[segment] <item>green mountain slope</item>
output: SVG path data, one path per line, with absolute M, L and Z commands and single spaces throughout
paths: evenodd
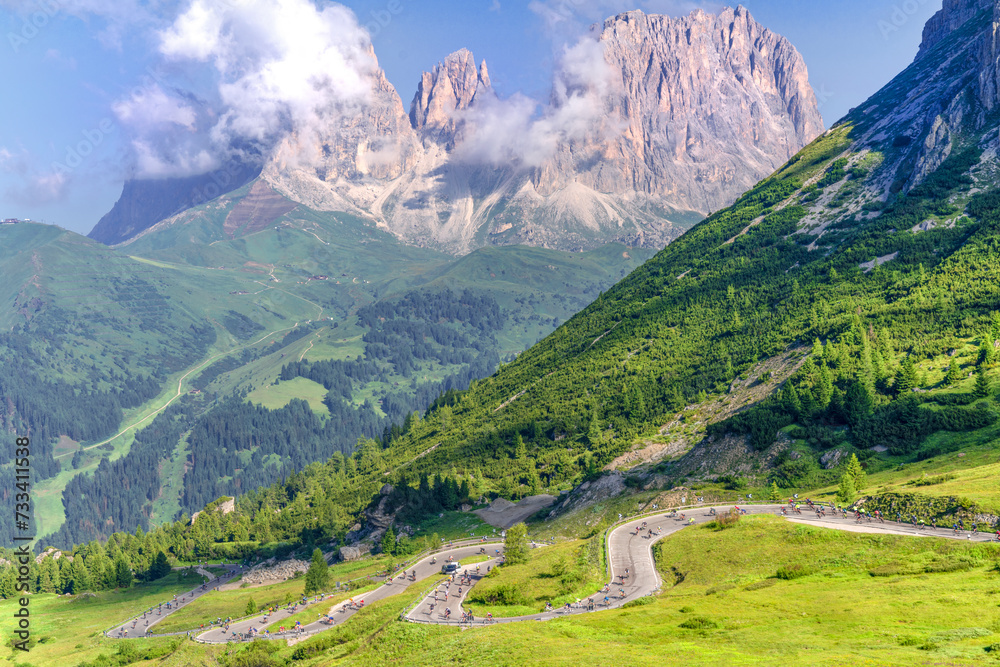
M 949 364 L 941 355 L 969 344 L 991 346 L 999 334 L 992 315 L 1000 306 L 997 245 L 996 116 L 990 90 L 981 88 L 981 73 L 993 62 L 982 57 L 991 10 L 987 8 L 936 43 L 886 87 L 731 206 L 699 224 L 541 342 L 466 393 L 445 418 L 431 417 L 400 446 L 411 454 L 439 445 L 412 468 L 433 472 L 460 460 L 505 484 L 513 468 L 526 486 L 534 476 L 564 480 L 565 459 L 583 455 L 576 465 L 604 465 L 625 452 L 663 438 L 684 408 L 695 403 L 702 409 L 748 377 L 762 360 L 796 356 L 781 375 L 761 379 L 773 389 L 792 374 L 797 398 L 772 399 L 708 431 L 748 434 L 753 449 L 769 447 L 779 428 L 795 422 L 820 428 L 824 439 L 835 438 L 870 455 L 885 442 L 891 453 L 918 456 L 923 438 L 936 431 L 976 429 L 995 420 L 992 402 L 962 409 L 977 398 L 970 383 L 954 396 L 937 397 L 948 390 L 939 376 L 909 372 L 910 364 Z M 523 469 L 510 463 L 518 435 L 526 441 L 529 464 Z M 988 384 L 994 373 L 991 354 L 977 363 Z M 907 410 L 924 399 L 935 403 L 913 416 Z M 818 338 L 820 343 L 807 360 L 797 350 L 810 350 Z M 739 405 L 723 412 L 721 419 L 749 406 Z M 931 420 L 925 411 L 938 409 L 946 414 Z M 684 461 L 666 470 L 689 471 Z M 693 445 L 689 439 L 678 443 L 681 452 Z M 727 471 L 701 467 L 702 475 Z
M 8 432 L 32 432 L 37 442 L 37 529 L 63 544 L 104 534 L 115 527 L 169 521 L 183 510 L 194 511 L 224 492 L 231 494 L 268 484 L 336 451 L 349 453 L 359 436 L 376 437 L 450 388 L 462 388 L 545 335 L 650 255 L 616 246 L 581 254 L 515 247 L 489 249 L 461 258 L 403 244 L 355 217 L 277 206 L 282 215 L 269 223 L 227 228 L 228 214 L 242 205 L 250 186 L 146 232 L 134 242 L 112 249 L 50 226 L 23 224 L 0 227 L 0 262 L 4 271 L 2 322 L 9 331 L 0 340 L 4 370 L 0 384 Z M 286 447 L 273 434 L 244 444 L 201 440 L 196 425 L 241 410 L 227 399 L 233 395 L 247 403 L 269 406 L 277 430 L 282 419 L 303 420 Z M 467 303 L 465 314 L 440 312 L 449 295 Z M 488 322 L 468 319 L 480 308 L 498 308 L 501 315 Z M 359 320 L 359 310 L 379 305 L 382 322 Z M 332 371 L 341 379 L 310 383 L 306 377 Z M 297 398 L 313 402 L 313 415 L 299 415 Z M 114 480 L 124 475 L 136 481 L 124 491 Z M 303 381 L 278 384 L 281 375 Z M 422 307 L 406 306 L 416 298 Z

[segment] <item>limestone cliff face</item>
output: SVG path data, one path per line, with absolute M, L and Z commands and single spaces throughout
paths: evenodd
M 552 100 L 537 114 L 525 98 L 499 99 L 494 93 L 487 68 L 465 48 L 450 55 L 420 79 L 408 113 L 372 53 L 371 87 L 366 102 L 318 128 L 293 128 L 265 161 L 261 178 L 282 197 L 315 209 L 345 211 L 367 218 L 407 242 L 462 253 L 486 244 L 521 243 L 572 250 L 590 248 L 612 241 L 660 248 L 707 214 L 726 205 L 789 158 L 824 128 L 802 59 L 789 42 L 758 24 L 741 6 L 715 15 L 697 11 L 680 19 L 628 11 L 593 27 L 589 38 L 570 49 L 554 75 Z
M 907 190 L 919 184 L 949 156 L 956 145 L 968 145 L 974 138 L 991 161 L 1000 147 L 996 138 L 995 112 L 1000 98 L 1000 0 L 945 0 L 942 8 L 926 24 L 920 49 L 913 63 L 882 89 L 847 116 L 857 129 L 855 145 L 883 153 L 885 157 L 881 180 L 870 185 L 876 189 Z
M 575 182 L 603 193 L 618 195 L 634 192 L 656 197 L 675 208 L 706 212 L 730 204 L 737 195 L 780 166 L 824 129 L 803 59 L 788 41 L 756 23 L 743 7 L 713 15 L 698 11 L 680 18 L 644 14 L 640 11 L 624 13 L 604 21 L 598 39 L 612 78 L 611 92 L 605 96 L 599 123 L 582 139 L 562 143 L 554 159 L 535 174 L 533 182 L 537 191 L 547 195 Z
M 275 188 L 287 196 L 313 207 L 351 211 L 368 216 L 409 243 L 433 245 L 461 253 L 485 244 L 523 243 L 566 249 L 586 249 L 612 240 L 661 248 L 705 214 L 726 205 L 789 158 L 824 129 L 804 63 L 791 43 L 760 25 L 741 6 L 714 15 L 699 11 L 679 19 L 628 11 L 593 27 L 587 50 L 600 56 L 557 73 L 552 97 L 539 122 L 520 130 L 509 120 L 518 110 L 494 95 L 485 62 L 477 66 L 473 53 L 462 48 L 422 75 L 411 103 L 407 128 L 380 72 L 375 87 L 376 114 L 341 129 L 331 128 L 330 153 L 321 169 L 295 169 L 292 160 L 264 172 Z M 378 170 L 358 166 L 363 153 L 351 152 L 365 140 L 393 149 L 380 151 L 387 162 Z M 475 140 L 510 153 L 503 159 L 471 157 L 467 146 Z M 522 144 L 519 151 L 503 145 L 505 141 Z
M 423 73 L 410 107 L 409 117 L 412 127 L 426 137 L 453 147 L 455 142 L 462 113 L 483 97 L 494 96 L 485 60 L 477 70 L 473 54 L 468 49 L 461 49 L 447 57 L 430 72 Z
M 922 35 L 922 40 L 917 57 L 919 59 L 927 54 L 930 49 L 983 10 L 990 8 L 994 4 L 989 0 L 944 0 L 942 8 L 925 24 Z

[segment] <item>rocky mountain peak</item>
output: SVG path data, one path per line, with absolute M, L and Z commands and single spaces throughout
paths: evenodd
M 429 244 L 461 254 L 484 244 L 522 244 L 578 250 L 614 241 L 660 248 L 710 211 L 720 209 L 774 170 L 824 129 L 803 60 L 789 41 L 758 24 L 742 6 L 713 14 L 699 10 L 678 19 L 632 10 L 593 26 L 590 36 L 567 50 L 554 75 L 552 100 L 540 111 L 524 96 L 501 101 L 494 93 L 488 67 L 465 48 L 451 54 L 421 76 L 408 113 L 371 52 L 370 89 L 364 104 L 315 127 L 293 129 L 265 160 L 262 177 L 276 194 L 312 209 L 352 212 L 416 245 Z
M 634 10 L 611 17 L 593 30 L 602 49 L 610 81 L 600 120 L 585 136 L 562 143 L 552 162 L 541 167 L 533 182 L 539 192 L 552 193 L 575 181 L 603 193 L 622 194 L 631 190 L 658 197 L 678 208 L 708 213 L 732 202 L 732 193 L 744 191 L 783 163 L 825 129 L 803 59 L 789 41 L 758 24 L 744 7 L 723 9 L 717 16 L 697 9 L 689 15 L 675 18 Z
M 926 55 L 928 51 L 954 31 L 959 28 L 979 13 L 988 9 L 995 4 L 992 0 L 944 0 L 942 8 L 930 18 L 923 28 L 922 41 L 917 55 L 918 59 Z
M 493 94 L 485 59 L 477 70 L 474 55 L 465 47 L 449 55 L 430 72 L 423 73 L 410 107 L 409 119 L 413 128 L 453 144 L 459 122 L 456 114 L 469 108 L 480 97 Z

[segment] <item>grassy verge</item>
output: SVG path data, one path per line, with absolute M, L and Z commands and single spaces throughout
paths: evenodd
M 528 563 L 518 565 L 506 565 L 496 568 L 471 589 L 466 606 L 477 616 L 484 617 L 491 612 L 496 618 L 533 614 L 543 610 L 547 601 L 557 607 L 594 594 L 604 583 L 604 572 L 600 567 L 600 537 L 587 541 L 577 540 L 564 542 L 530 551 Z
M 624 660 L 637 665 L 834 665 L 907 666 L 924 664 L 979 665 L 994 662 L 984 648 L 1000 642 L 1000 616 L 995 598 L 999 577 L 996 548 L 939 539 L 851 533 L 786 523 L 773 516 L 743 518 L 737 527 L 718 531 L 703 527 L 688 529 L 661 542 L 657 562 L 667 582 L 676 581 L 675 567 L 685 577 L 648 605 L 539 623 L 504 624 L 462 632 L 452 628 L 386 626 L 363 647 L 339 656 L 343 665 L 425 665 L 429 656 L 444 656 L 455 663 L 500 665 L 615 664 Z M 913 562 L 915 574 L 891 574 L 895 562 Z M 782 568 L 795 573 L 797 564 L 810 573 L 783 580 L 775 576 Z M 944 572 L 950 567 L 971 568 Z
M 174 595 L 190 590 L 192 579 L 170 575 L 157 582 L 139 585 L 123 591 L 110 591 L 69 597 L 49 594 L 37 594 L 30 596 L 30 627 L 32 635 L 39 642 L 27 654 L 10 652 L 7 657 L 15 658 L 1 664 L 28 664 L 38 667 L 47 665 L 70 666 L 94 659 L 101 653 L 116 653 L 118 642 L 104 638 L 102 632 L 116 621 L 123 621 Z M 8 620 L 17 608 L 17 600 L 0 600 L 0 614 Z M 142 645 L 167 649 L 173 640 L 165 638 L 145 640 Z M 4 626 L 9 630 L 12 626 L 8 623 Z
M 182 631 L 209 625 L 217 618 L 237 618 L 245 615 L 248 602 L 252 599 L 259 609 L 283 606 L 300 598 L 304 589 L 304 578 L 301 577 L 265 586 L 218 591 L 210 591 L 176 612 L 154 627 L 156 634 Z M 337 581 L 344 581 L 386 569 L 391 559 L 383 557 L 339 564 L 330 568 L 331 587 L 335 586 Z

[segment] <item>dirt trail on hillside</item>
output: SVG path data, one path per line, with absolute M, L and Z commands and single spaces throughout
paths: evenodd
M 484 521 L 493 526 L 506 529 L 528 518 L 540 510 L 553 504 L 557 500 L 555 496 L 543 494 L 523 498 L 517 505 L 499 498 L 492 503 L 490 507 L 473 511 Z

